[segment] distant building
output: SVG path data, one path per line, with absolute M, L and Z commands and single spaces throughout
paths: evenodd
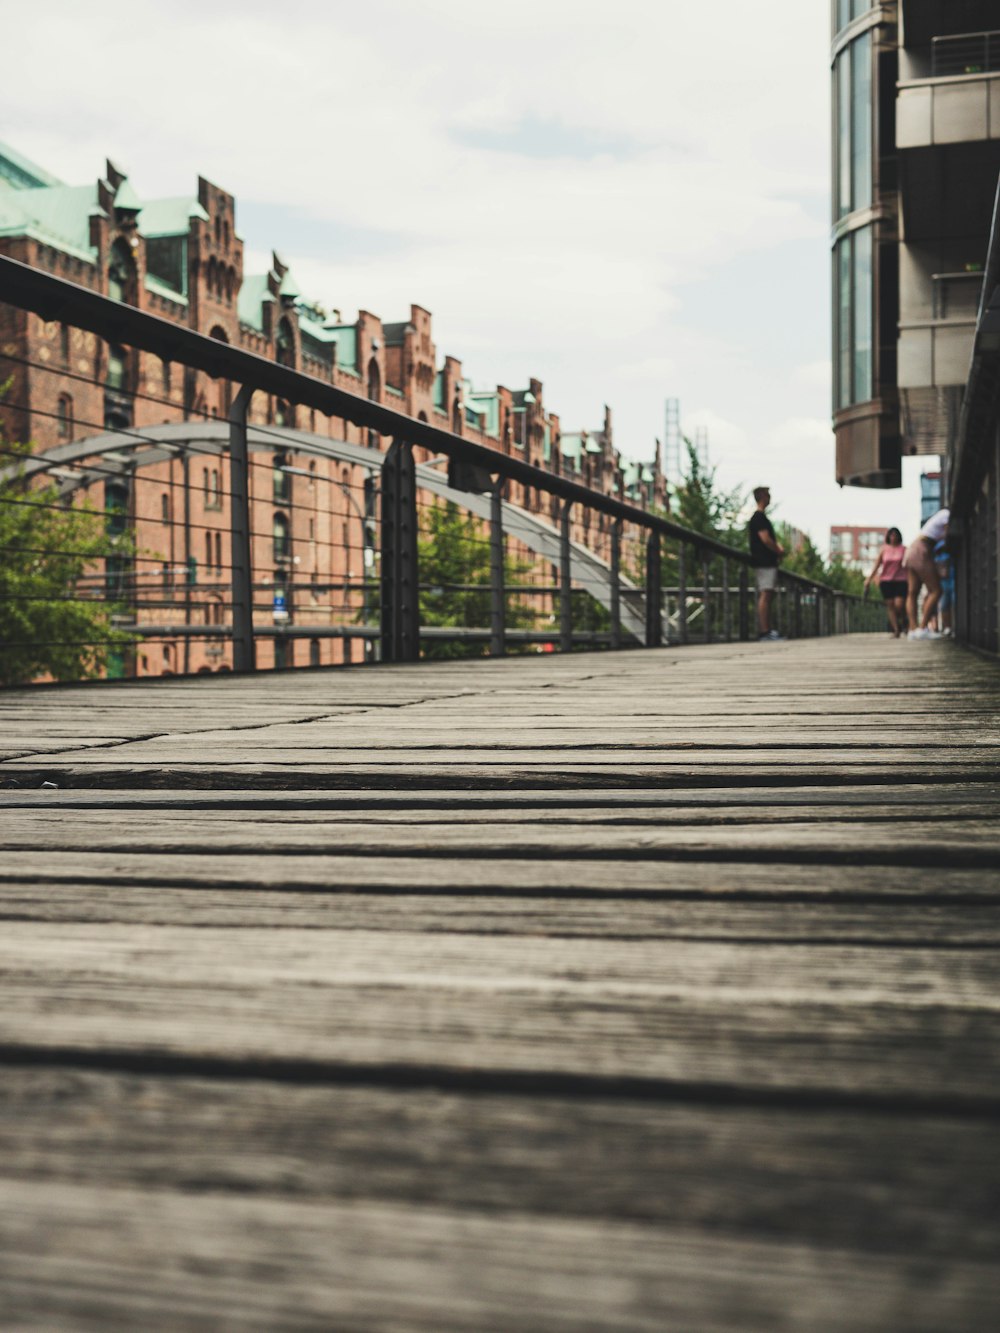
M 941 471 L 923 473 L 920 478 L 921 496 L 921 526 L 935 513 L 942 507 L 942 476 Z
M 438 355 L 429 311 L 413 303 L 404 319 L 390 324 L 363 310 L 352 324 L 306 297 L 289 266 L 275 252 L 266 273 L 246 273 L 234 197 L 202 177 L 190 197 L 140 199 L 127 174 L 108 161 L 103 176 L 87 185 L 68 186 L 15 151 L 0 144 L 0 252 L 164 319 L 277 362 L 480 444 L 642 507 L 669 507 L 658 445 L 651 467 L 625 460 L 614 446 L 610 409 L 600 429 L 564 435 L 536 377 L 521 388 L 474 389 L 457 357 Z M 229 383 L 0 303 L 0 383 L 12 381 L 0 408 L 0 426 L 8 439 L 31 440 L 38 453 L 113 432 L 133 435 L 162 424 L 227 418 L 233 389 Z M 324 626 L 363 618 L 368 596 L 358 588 L 375 570 L 376 465 L 346 467 L 324 459 L 298 457 L 279 434 L 270 460 L 255 459 L 251 479 L 254 578 L 273 604 L 275 623 Z M 171 626 L 228 624 L 228 461 L 195 455 L 179 444 L 169 461 L 150 463 L 138 477 L 87 482 L 90 501 L 134 529 L 143 568 L 133 578 L 133 600 Z M 225 638 L 178 635 L 150 642 L 120 670 L 146 675 L 230 669 Z M 251 401 L 250 425 L 293 430 L 381 450 L 389 442 L 352 424 L 258 392 Z M 350 660 L 352 638 L 266 639 L 257 646 L 261 666 L 324 665 Z M 572 507 L 573 537 L 608 558 L 612 523 L 581 505 Z M 512 480 L 507 499 L 551 519 L 557 511 L 548 494 Z
M 900 486 L 902 456 L 955 453 L 964 386 L 968 377 L 1000 162 L 1000 13 L 996 0 L 833 0 L 833 205 L 834 419 L 837 479 L 843 484 L 874 487 Z
M 887 527 L 873 529 L 869 527 L 849 526 L 830 526 L 830 559 L 845 566 L 868 574 L 884 544 Z

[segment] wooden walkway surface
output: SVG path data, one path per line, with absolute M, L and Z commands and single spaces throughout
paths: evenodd
M 858 1330 L 943 1333 L 1000 1328 L 1000 691 L 996 667 L 950 646 L 863 638 L 20 691 L 1 698 L 0 790 L 0 1327 L 17 1329 L 475 1331 Z

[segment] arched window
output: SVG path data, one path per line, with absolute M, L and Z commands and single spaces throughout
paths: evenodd
M 209 294 L 215 296 L 217 287 L 217 265 L 214 257 L 210 257 L 206 267 L 206 284 Z
M 73 399 L 67 394 L 61 394 L 58 400 L 57 413 L 58 436 L 61 440 L 68 440 L 72 438 L 73 430 Z
M 221 378 L 216 381 L 217 391 L 217 415 L 221 417 L 228 417 L 232 401 L 231 382 L 227 379 Z M 209 337 L 224 344 L 229 344 L 229 339 L 227 333 L 221 326 L 216 325 L 211 329 Z
M 375 357 L 372 357 L 369 362 L 367 377 L 367 393 L 369 400 L 378 402 L 381 398 L 381 376 L 378 363 Z
M 219 531 L 214 534 L 215 560 L 215 567 L 220 573 L 223 567 L 222 548 L 222 535 Z
M 276 339 L 276 348 L 275 357 L 278 364 L 294 368 L 295 360 L 295 348 L 294 337 L 291 326 L 288 320 L 284 318 L 279 323 Z
M 290 503 L 291 493 L 290 474 L 285 470 L 289 465 L 288 455 L 283 452 L 279 452 L 274 455 L 273 464 L 273 498 L 276 502 L 286 504 Z
M 273 521 L 273 559 L 275 563 L 286 562 L 290 559 L 291 551 L 290 531 L 287 517 L 281 513 L 275 513 Z
M 461 401 L 457 393 L 453 404 L 452 417 L 452 429 L 455 434 L 462 435 L 463 419 L 463 415 Z
M 135 266 L 130 249 L 126 243 L 120 239 L 112 246 L 108 269 L 108 293 L 112 300 L 134 304 L 135 290 Z
M 211 570 L 213 561 L 212 533 L 206 531 L 205 536 L 205 559 L 206 569 Z
M 168 491 L 161 494 L 161 521 L 168 524 L 170 521 L 170 495 Z

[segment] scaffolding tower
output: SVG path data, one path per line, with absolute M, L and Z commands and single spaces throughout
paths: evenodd
M 666 400 L 665 410 L 664 457 L 663 463 L 665 480 L 670 484 L 677 486 L 682 481 L 683 445 L 680 424 L 680 400 L 674 396 Z

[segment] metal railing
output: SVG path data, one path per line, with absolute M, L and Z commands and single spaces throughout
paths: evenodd
M 992 73 L 1000 71 L 1000 30 L 934 37 L 931 42 L 931 76 L 937 78 Z
M 80 332 L 90 359 L 4 347 L 0 378 L 14 377 L 0 408 L 9 425 L 0 470 L 21 470 L 23 491 L 5 486 L 4 504 L 36 504 L 44 482 L 48 507 L 62 512 L 89 496 L 104 534 L 65 592 L 48 597 L 107 609 L 105 638 L 91 630 L 109 674 L 153 675 L 415 659 L 421 655 L 561 651 L 748 639 L 756 635 L 753 577 L 747 553 L 518 456 L 471 440 L 319 379 L 0 256 L 0 302 L 38 317 L 69 346 Z M 883 628 L 881 609 L 784 571 L 773 603 L 777 628 L 789 637 Z M 22 437 L 17 422 L 46 436 L 46 444 L 18 462 L 8 441 Z M 108 345 L 117 349 L 113 392 L 100 366 Z

